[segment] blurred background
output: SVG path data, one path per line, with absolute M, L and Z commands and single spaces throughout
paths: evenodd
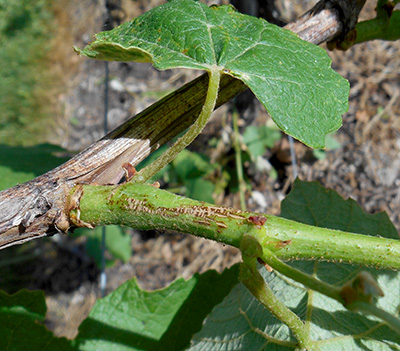
M 104 135 L 105 85 L 108 84 L 107 128 L 111 130 L 164 96 L 202 73 L 188 70 L 156 71 L 151 65 L 142 63 L 109 63 L 107 81 L 105 63 L 78 57 L 71 46 L 83 47 L 93 39 L 93 34 L 116 26 L 164 2 L 159 0 L 0 0 L 0 177 L 0 190 L 27 180 L 63 162 Z M 345 198 L 352 197 L 369 213 L 386 211 L 399 230 L 400 226 L 400 195 L 399 191 L 400 159 L 400 42 L 374 41 L 358 45 L 345 52 L 328 52 L 332 59 L 332 67 L 351 82 L 350 109 L 343 117 L 343 127 L 335 134 L 328 136 L 325 150 L 313 150 L 298 142 L 294 143 L 297 173 L 302 180 L 316 180 L 337 191 Z M 280 202 L 290 190 L 295 175 L 288 140 L 277 128 L 264 109 L 248 91 L 233 101 L 217 110 L 202 135 L 170 165 L 157 175 L 162 187 L 181 194 L 225 206 L 241 208 L 240 195 L 244 196 L 248 210 L 280 214 Z M 67 236 L 56 236 L 0 251 L 0 289 L 11 293 L 23 288 L 45 290 L 48 309 L 46 324 L 59 336 L 74 337 L 78 327 L 100 295 L 99 286 L 102 228 L 93 231 L 81 230 Z M 129 278 L 137 277 L 141 287 L 147 289 L 161 288 L 180 276 L 187 278 L 197 272 L 213 269 L 220 271 L 241 259 L 237 250 L 206 240 L 172 233 L 144 232 L 118 227 L 108 227 L 106 239 L 107 294 Z M 238 9 L 280 25 L 290 22 L 312 7 L 317 1 L 298 0 L 254 1 L 232 1 Z M 368 0 L 359 19 L 373 18 L 376 1 Z M 208 3 L 227 4 L 229 1 L 204 1 Z M 238 167 L 243 168 L 243 177 L 238 176 Z

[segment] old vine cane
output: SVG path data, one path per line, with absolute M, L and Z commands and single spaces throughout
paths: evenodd
M 122 164 L 128 162 L 135 166 L 153 151 L 173 138 L 190 126 L 199 114 L 206 91 L 208 76 L 205 74 L 184 86 L 128 121 L 62 165 L 24 184 L 0 192 L 0 248 L 3 248 L 60 232 L 66 232 L 71 224 L 65 211 L 69 192 L 77 184 L 117 184 L 123 175 Z M 323 0 L 296 21 L 286 26 L 305 40 L 315 44 L 331 40 L 348 32 L 356 22 L 358 14 L 363 5 L 364 1 L 347 1 Z M 216 108 L 247 88 L 242 82 L 224 74 L 221 80 Z M 172 109 L 177 103 L 181 105 L 179 109 Z M 155 117 L 158 123 L 150 123 Z M 175 98 L 179 95 L 179 101 Z

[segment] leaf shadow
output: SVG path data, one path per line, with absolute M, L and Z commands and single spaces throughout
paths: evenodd
M 346 311 L 342 311 L 328 312 L 319 308 L 313 308 L 313 323 L 326 330 L 340 334 L 342 334 L 337 336 L 339 337 L 343 335 L 354 336 L 354 339 L 359 341 L 361 346 L 361 341 L 367 339 L 373 339 L 378 340 L 381 342 L 388 341 L 386 342 L 400 343 L 400 335 L 397 334 L 385 324 L 379 321 L 370 319 L 368 316 L 359 314 L 359 316 L 355 316 L 358 312 Z M 360 334 L 364 334 L 361 339 Z M 357 321 L 353 318 L 356 317 Z
M 65 150 L 58 146 L 50 144 L 41 144 L 33 146 L 24 147 L 20 146 L 12 146 L 1 144 L 0 147 L 0 166 L 4 166 L 19 172 L 28 172 L 32 173 L 36 176 L 40 175 L 68 160 L 70 158 L 64 156 Z M 57 156 L 57 154 L 61 154 L 61 156 Z
M 228 269 L 221 275 L 215 271 L 208 271 L 201 275 L 197 275 L 198 280 L 195 287 L 175 315 L 171 321 L 166 332 L 158 340 L 135 332 L 115 327 L 89 317 L 80 325 L 78 336 L 74 342 L 74 347 L 79 351 L 85 343 L 91 340 L 98 348 L 102 341 L 113 343 L 127 346 L 134 349 L 138 349 L 146 351 L 154 351 L 163 350 L 176 351 L 185 349 L 188 346 L 193 335 L 201 329 L 204 319 L 211 311 L 215 305 L 219 304 L 238 282 L 238 266 L 237 264 Z M 218 290 L 215 285 L 218 281 Z

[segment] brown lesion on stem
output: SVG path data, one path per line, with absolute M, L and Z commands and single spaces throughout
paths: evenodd
M 275 244 L 276 248 L 280 249 L 286 247 L 284 246 L 290 245 L 293 239 L 289 239 L 291 240 L 287 240 L 281 241 Z
M 262 215 L 257 215 L 259 216 L 252 216 L 248 217 L 248 221 L 253 224 L 260 228 L 266 223 L 267 219 L 267 217 Z
M 265 262 L 259 257 L 258 256 L 257 261 L 264 266 L 269 273 L 271 273 L 273 270 L 273 268 Z
M 196 217 L 205 218 L 227 218 L 243 220 L 246 219 L 244 211 L 242 216 L 242 211 L 229 208 L 220 207 L 214 206 L 199 206 L 195 205 L 193 206 L 183 206 L 179 207 L 171 208 L 177 215 L 181 215 L 188 214 Z
M 123 205 L 128 211 L 146 214 L 157 215 L 164 217 L 178 217 L 183 215 L 187 215 L 195 218 L 195 221 L 202 224 L 209 225 L 214 221 L 219 228 L 227 228 L 228 226 L 221 219 L 232 219 L 241 220 L 242 222 L 247 224 L 248 219 L 246 213 L 235 209 L 204 205 L 205 206 L 195 205 L 190 206 L 170 207 L 154 206 L 145 200 L 141 200 L 130 197 L 125 200 Z

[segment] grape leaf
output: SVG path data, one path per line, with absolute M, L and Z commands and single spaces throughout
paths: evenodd
M 339 128 L 341 124 L 341 116 L 348 108 L 349 83 L 330 68 L 331 60 L 323 49 L 299 39 L 297 35 L 269 23 L 264 20 L 236 12 L 231 6 L 214 6 L 208 7 L 200 2 L 189 0 L 175 0 L 154 8 L 141 16 L 110 31 L 97 34 L 95 41 L 82 50 L 75 48 L 77 52 L 88 57 L 103 60 L 151 62 L 155 67 L 162 70 L 179 67 L 209 71 L 215 69 L 243 81 L 263 104 L 276 123 L 282 130 L 310 146 L 318 148 L 324 147 L 325 135 Z
M 175 158 L 171 164 L 172 165 L 172 169 L 176 174 L 185 187 L 184 195 L 191 198 L 211 203 L 215 203 L 212 195 L 215 188 L 214 184 L 210 181 L 203 178 L 215 169 L 215 166 L 210 164 L 210 161 L 207 156 L 187 150 L 182 150 L 182 152 Z
M 337 301 L 307 289 L 301 285 L 275 272 L 269 272 L 261 265 L 259 271 L 278 298 L 282 301 L 303 320 L 308 320 L 311 339 L 315 341 L 315 350 L 344 350 L 348 351 L 371 350 L 400 350 L 400 337 L 377 318 L 348 311 Z M 190 350 L 257 350 L 280 351 L 296 349 L 296 341 L 287 327 L 268 312 L 248 291 L 243 285 L 238 284 L 220 305 L 216 306 L 205 322 L 202 330 L 193 337 Z M 371 235 L 383 234 L 388 237 L 392 237 L 397 233 L 386 214 L 371 215 L 366 213 L 352 200 L 344 200 L 332 190 L 327 190 L 315 182 L 308 183 L 297 180 L 292 191 L 283 202 L 281 215 L 286 218 L 298 220 L 304 223 L 348 231 L 350 230 Z M 336 264 L 325 262 L 293 262 L 295 267 L 310 274 L 315 274 L 320 279 L 334 285 L 340 285 L 352 278 L 361 268 L 348 264 Z M 377 301 L 378 307 L 396 315 L 400 307 L 400 281 L 398 272 L 362 268 L 371 273 L 377 280 L 386 295 Z M 368 223 L 368 230 L 364 224 Z
M 181 151 L 177 157 L 169 164 L 152 177 L 153 181 L 163 180 L 164 182 L 169 183 L 169 186 L 174 189 L 173 192 L 176 192 L 175 188 L 179 188 L 179 192 L 180 194 L 190 198 L 210 203 L 214 203 L 213 194 L 215 191 L 215 184 L 205 178 L 217 167 L 215 165 L 211 164 L 209 158 L 204 154 L 192 152 L 186 149 Z M 160 148 L 151 154 L 141 163 L 137 167 L 138 171 L 151 163 L 167 150 L 167 146 L 165 145 Z
M 368 214 L 351 198 L 344 200 L 338 193 L 333 190 L 324 188 L 317 182 L 306 182 L 296 179 L 292 190 L 281 204 L 282 217 L 307 224 L 315 226 L 346 231 L 356 233 L 372 235 L 380 235 L 387 238 L 400 239 L 396 229 L 386 213 L 382 212 L 374 214 Z
M 58 350 L 62 351 L 67 350 L 73 350 L 68 340 L 64 338 L 57 338 L 43 325 L 37 322 L 45 320 L 46 308 L 44 293 L 41 291 L 32 292 L 27 290 L 22 290 L 12 295 L 0 291 L 0 349 L 3 351 L 23 351 L 28 349 L 33 351 Z
M 281 133 L 277 130 L 272 129 L 265 125 L 259 126 L 248 126 L 243 134 L 243 141 L 247 146 L 251 156 L 255 159 L 264 154 L 267 148 L 272 148 L 276 142 L 281 139 Z
M 88 318 L 81 324 L 75 346 L 80 350 L 111 350 L 115 351 L 130 350 L 157 350 L 182 350 L 188 345 L 193 334 L 201 328 L 202 322 L 211 309 L 223 299 L 237 282 L 238 267 L 234 266 L 220 274 L 214 271 L 209 271 L 201 275 L 197 275 L 186 281 L 180 278 L 164 289 L 151 292 L 144 291 L 138 285 L 135 279 L 130 280 L 103 299 L 98 301 L 90 313 Z

